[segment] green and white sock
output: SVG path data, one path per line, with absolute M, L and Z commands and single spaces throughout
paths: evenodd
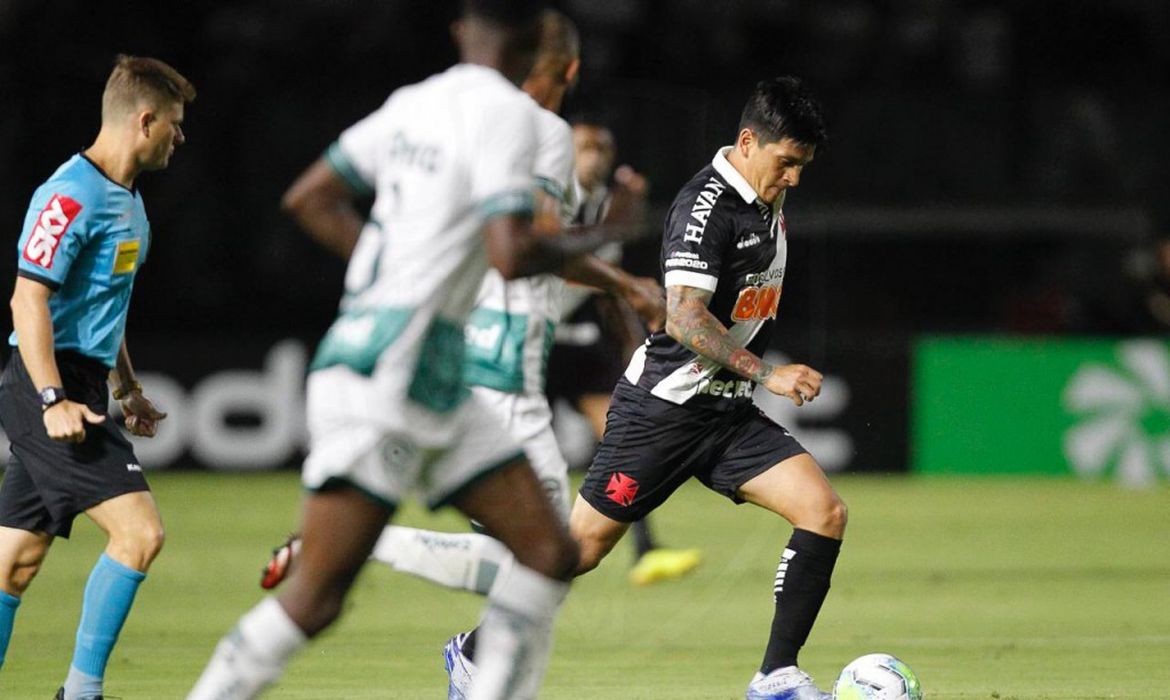
M 287 614 L 275 598 L 268 597 L 243 616 L 232 631 L 219 642 L 211 659 L 186 700 L 250 700 L 280 677 L 288 660 L 308 642 L 306 636 Z
M 383 531 L 371 555 L 371 559 L 390 566 L 398 571 L 414 575 L 446 587 L 487 595 L 496 579 L 501 567 L 512 560 L 512 554 L 501 542 L 486 535 L 474 533 L 444 533 L 399 526 L 388 526 Z

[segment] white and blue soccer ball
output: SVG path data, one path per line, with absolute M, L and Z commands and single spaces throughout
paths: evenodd
M 913 670 L 906 664 L 892 655 L 881 653 L 873 653 L 859 657 L 848 664 L 842 671 L 833 688 L 833 700 L 922 700 L 923 695 L 919 681 Z

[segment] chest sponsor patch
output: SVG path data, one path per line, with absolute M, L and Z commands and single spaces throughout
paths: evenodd
M 113 274 L 118 275 L 131 273 L 136 270 L 141 244 L 140 239 L 118 241 L 114 261 Z
M 782 287 L 778 285 L 768 285 L 755 287 L 746 287 L 741 290 L 731 315 L 732 320 L 739 322 L 776 318 Z
M 55 254 L 66 231 L 71 223 L 76 219 L 82 208 L 81 204 L 69 197 L 59 194 L 54 194 L 36 219 L 33 230 L 26 243 L 23 252 L 24 259 L 47 270 L 52 268 Z

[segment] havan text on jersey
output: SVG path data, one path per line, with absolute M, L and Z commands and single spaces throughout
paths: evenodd
M 712 176 L 708 180 L 698 194 L 692 207 L 690 215 L 691 221 L 687 223 L 684 238 L 687 242 L 702 243 L 704 232 L 715 203 L 726 188 L 726 184 Z

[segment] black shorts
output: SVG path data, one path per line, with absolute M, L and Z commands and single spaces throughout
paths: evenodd
M 0 420 L 11 444 L 11 452 L 0 488 L 0 525 L 30 531 L 42 531 L 58 537 L 68 537 L 75 517 L 93 506 L 122 494 L 150 490 L 131 444 L 108 413 L 107 367 L 95 360 L 72 352 L 57 352 L 56 359 L 66 394 L 71 400 L 87 404 L 92 411 L 107 417 L 100 425 L 86 424 L 86 439 L 81 444 L 50 440 L 44 427 L 40 399 L 18 352 L 14 351 L 0 379 Z
M 546 393 L 551 405 L 560 397 L 575 405 L 582 396 L 594 394 L 610 394 L 625 368 L 621 339 L 612 336 L 608 331 L 599 308 L 598 295 L 593 295 L 585 300 L 575 312 L 557 327 L 556 340 L 550 353 Z
M 613 393 L 605 432 L 579 493 L 600 513 L 620 522 L 633 522 L 642 518 L 664 502 L 683 483 L 693 475 L 709 488 L 740 504 L 738 490 L 745 483 L 783 460 L 807 452 L 789 432 L 763 414 L 755 405 L 747 401 L 741 409 L 725 412 L 688 408 L 661 399 L 621 379 Z

